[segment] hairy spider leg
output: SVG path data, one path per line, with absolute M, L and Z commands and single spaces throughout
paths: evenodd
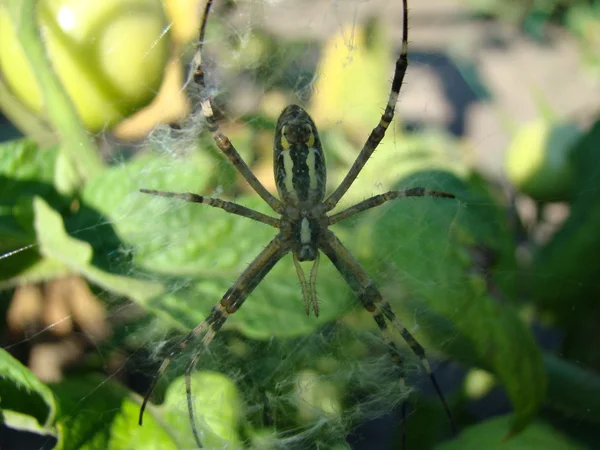
M 405 371 L 403 362 L 385 320 L 386 318 L 400 334 L 411 350 L 420 360 L 422 365 L 430 379 L 442 404 L 451 425 L 454 435 L 457 431 L 448 405 L 428 362 L 423 348 L 394 314 L 388 302 L 384 300 L 381 294 L 370 277 L 354 257 L 343 245 L 333 232 L 329 231 L 324 233 L 319 247 L 328 257 L 352 289 L 365 309 L 370 312 L 381 331 L 388 345 L 392 359 L 399 369 L 401 380 L 401 385 L 405 386 Z
M 403 81 L 408 65 L 408 13 L 407 0 L 403 0 L 403 27 L 402 46 L 400 54 L 396 62 L 394 75 L 390 92 L 384 113 L 383 113 L 377 126 L 373 129 L 352 166 L 340 184 L 330 196 L 325 200 L 324 204 L 326 212 L 331 211 L 338 203 L 355 180 L 364 167 L 366 163 L 383 138 L 394 116 L 395 106 L 397 102 Z
M 221 132 L 218 122 L 214 115 L 211 103 L 211 98 L 207 92 L 205 83 L 204 70 L 202 67 L 202 52 L 207 21 L 212 4 L 212 0 L 208 0 L 204 10 L 196 52 L 192 62 L 196 66 L 193 77 L 194 82 L 199 86 L 201 95 L 200 104 L 200 108 L 207 123 L 208 129 L 216 145 L 235 167 L 258 195 L 276 212 L 281 213 L 284 208 L 284 204 L 272 195 L 257 178 L 226 135 Z
M 329 217 L 329 225 L 332 225 L 369 209 L 379 206 L 388 201 L 401 198 L 414 197 L 430 197 L 455 198 L 455 195 L 439 191 L 425 189 L 420 187 L 416 187 L 400 191 L 390 191 L 383 194 L 377 195 L 367 199 L 345 209 L 344 210 Z
M 205 204 L 217 208 L 222 209 L 230 213 L 248 218 L 271 226 L 277 228 L 280 226 L 280 220 L 241 205 L 216 198 L 212 198 L 190 193 L 177 193 L 146 189 L 140 189 L 140 192 L 152 195 L 179 199 L 188 202 Z
M 182 340 L 173 348 L 156 373 L 145 396 L 140 411 L 139 422 L 141 426 L 144 411 L 159 378 L 163 374 L 174 357 L 186 348 L 190 342 L 194 340 L 203 333 L 205 333 L 202 340 L 203 348 L 209 345 L 211 341 L 230 315 L 235 313 L 254 289 L 282 257 L 291 249 L 281 234 L 277 234 L 248 266 L 228 290 L 219 302 L 213 308 L 205 320 L 198 325 Z M 196 438 L 198 434 L 193 421 L 192 424 L 193 431 Z M 186 378 L 189 378 L 191 371 L 186 369 Z M 197 357 L 191 358 L 195 365 Z M 202 448 L 198 438 L 196 443 Z M 194 412 L 189 410 L 192 418 Z

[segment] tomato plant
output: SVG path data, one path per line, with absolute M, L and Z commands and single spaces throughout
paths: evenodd
M 45 49 L 53 69 L 70 98 L 82 122 L 89 131 L 97 131 L 110 126 L 148 104 L 153 98 L 161 83 L 169 52 L 168 23 L 160 0 L 107 0 L 100 2 L 84 2 L 77 0 L 40 0 L 37 5 L 37 17 L 39 29 L 44 40 Z M 42 90 L 27 58 L 18 36 L 19 23 L 9 14 L 8 7 L 4 6 L 0 8 L 0 70 L 2 77 L 15 97 L 31 110 L 43 116 L 45 108 Z

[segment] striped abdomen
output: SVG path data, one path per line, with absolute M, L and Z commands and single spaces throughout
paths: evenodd
M 274 149 L 274 172 L 277 189 L 281 198 L 284 203 L 295 206 L 309 206 L 316 205 L 324 200 L 326 186 L 326 171 L 325 160 L 321 144 L 316 127 L 313 121 L 302 107 L 295 105 L 289 105 L 280 115 L 275 132 Z

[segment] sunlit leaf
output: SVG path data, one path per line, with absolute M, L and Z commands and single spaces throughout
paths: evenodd
M 224 375 L 216 372 L 196 372 L 191 376 L 192 389 L 197 428 L 200 434 L 203 445 L 207 448 L 222 448 L 235 449 L 242 448 L 242 442 L 237 431 L 244 416 L 244 408 L 237 389 L 233 381 Z M 170 384 L 166 394 L 165 402 L 161 407 L 169 424 L 187 433 L 186 446 L 195 447 L 191 426 L 189 422 L 184 377 L 180 377 Z
M 44 427 L 46 434 L 50 431 L 56 417 L 56 407 L 54 398 L 50 389 L 36 378 L 30 371 L 3 349 L 0 349 L 0 407 L 4 412 L 4 420 L 8 427 L 12 426 L 11 419 L 18 419 L 19 425 L 25 425 L 23 415 L 34 417 L 40 426 Z M 38 430 L 26 425 L 24 429 L 29 429 L 35 432 Z M 12 416 L 5 413 L 13 410 L 16 414 Z
M 181 449 L 178 439 L 182 438 L 178 429 L 168 427 L 150 411 L 145 413 L 143 426 L 137 425 L 140 407 L 139 402 L 132 400 L 132 395 L 126 388 L 117 383 L 99 376 L 89 376 L 66 379 L 52 388 L 58 400 L 61 437 L 57 450 L 108 450 L 145 449 Z
M 32 200 L 37 195 L 42 196 L 56 208 L 64 207 L 64 201 L 58 194 L 53 186 L 54 173 L 57 153 L 56 149 L 41 150 L 34 142 L 23 139 L 0 144 L 0 237 L 0 256 L 9 254 L 35 242 L 33 226 Z M 9 279 L 14 285 L 15 277 L 21 277 L 23 270 L 29 270 L 34 263 L 39 262 L 39 254 L 34 250 L 17 253 L 0 260 L 0 279 L 10 284 Z
M 47 258 L 61 263 L 73 273 L 79 273 L 93 283 L 98 285 L 111 292 L 141 301 L 159 294 L 163 290 L 160 284 L 140 279 L 131 278 L 105 272 L 92 264 L 91 260 L 93 252 L 91 246 L 87 242 L 76 239 L 68 235 L 64 228 L 64 224 L 60 215 L 49 207 L 41 198 L 36 198 L 34 202 L 35 226 L 41 253 Z

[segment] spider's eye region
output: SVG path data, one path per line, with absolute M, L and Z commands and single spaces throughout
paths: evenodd
M 301 123 L 299 124 L 291 124 L 282 126 L 281 131 L 281 146 L 288 151 L 293 144 L 304 144 L 310 148 L 314 146 L 315 142 L 315 136 L 309 123 Z

